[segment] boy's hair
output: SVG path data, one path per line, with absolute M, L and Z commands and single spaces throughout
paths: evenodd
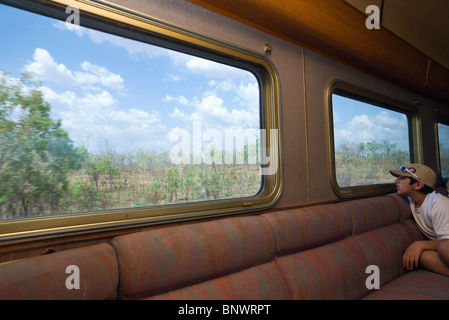
M 426 195 L 431 193 L 435 190 L 434 189 L 424 184 L 424 185 L 419 191 L 422 193 L 426 194 Z M 407 177 L 409 178 L 411 182 L 410 181 L 410 185 L 414 184 L 418 182 L 419 181 L 411 177 Z

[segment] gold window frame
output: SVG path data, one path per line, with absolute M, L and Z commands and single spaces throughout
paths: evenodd
M 262 176 L 262 185 L 258 194 L 250 197 L 219 200 L 127 209 L 113 209 L 90 213 L 70 213 L 62 215 L 0 221 L 0 245 L 52 238 L 146 226 L 157 224 L 215 217 L 254 211 L 272 207 L 279 198 L 282 188 L 282 162 L 280 120 L 280 102 L 279 83 L 277 73 L 270 60 L 263 55 L 243 48 L 210 38 L 149 16 L 117 5 L 101 1 L 79 0 L 24 0 L 19 3 L 9 0 L 2 0 L 1 2 L 18 8 L 64 20 L 69 16 L 64 10 L 70 5 L 79 8 L 81 25 L 107 32 L 132 35 L 135 40 L 152 39 L 149 43 L 215 60 L 219 62 L 227 62 L 235 67 L 253 68 L 257 73 L 260 89 L 261 129 L 265 129 L 267 133 L 271 130 L 277 130 L 276 139 L 267 139 L 265 147 L 276 151 L 277 171 L 273 174 Z

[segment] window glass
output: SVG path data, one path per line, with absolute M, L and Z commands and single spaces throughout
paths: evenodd
M 438 123 L 438 132 L 439 150 L 441 174 L 443 178 L 445 180 L 449 178 L 449 125 L 440 123 Z
M 408 118 L 405 113 L 390 110 L 362 100 L 350 98 L 342 94 L 333 92 L 332 97 L 335 170 L 337 183 L 340 188 L 388 183 L 392 183 L 393 179 L 389 172 L 392 168 L 398 168 L 402 165 L 410 162 L 410 148 Z
M 0 55 L 0 219 L 7 219 L 125 208 L 133 208 L 255 196 L 259 192 L 263 181 L 259 151 L 261 131 L 261 89 L 256 75 L 242 68 L 105 33 L 0 4 L 0 40 L 4 48 Z

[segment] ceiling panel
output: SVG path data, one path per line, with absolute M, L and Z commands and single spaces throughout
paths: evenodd
M 449 0 L 383 0 L 383 6 L 382 23 L 383 27 L 389 30 L 437 62 L 449 69 Z M 367 6 L 371 4 L 382 5 L 382 0 L 344 0 L 364 13 Z

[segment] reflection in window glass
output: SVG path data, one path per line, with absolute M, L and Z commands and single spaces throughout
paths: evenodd
M 349 98 L 334 93 L 332 97 L 335 159 L 336 177 L 339 187 L 345 187 L 369 185 L 387 183 L 392 183 L 393 179 L 389 173 L 392 168 L 398 168 L 402 165 L 410 162 L 409 135 L 407 116 L 403 113 L 397 112 L 371 104 Z
M 260 96 L 258 80 L 251 72 L 216 62 L 70 24 L 6 6 L 0 4 L 0 41 L 9 48 L 0 52 L 0 219 L 5 219 L 121 208 L 128 208 L 252 196 L 258 193 L 262 182 L 258 149 L 260 126 Z
M 444 179 L 448 179 L 449 177 L 449 126 L 444 124 L 438 123 L 438 132 L 439 148 L 440 162 L 441 174 Z

